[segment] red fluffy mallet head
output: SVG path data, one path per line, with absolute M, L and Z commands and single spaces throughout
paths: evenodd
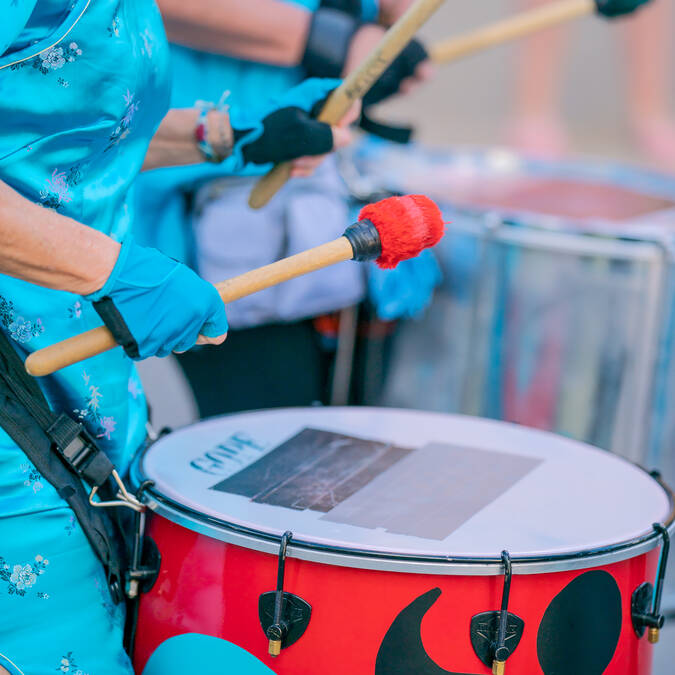
M 432 200 L 423 195 L 408 195 L 400 197 L 391 197 L 366 206 L 360 211 L 359 220 L 370 220 L 378 231 L 381 242 L 381 255 L 376 261 L 379 267 L 392 269 L 400 262 L 419 255 L 422 250 L 434 246 L 443 236 L 445 228 L 440 209 Z

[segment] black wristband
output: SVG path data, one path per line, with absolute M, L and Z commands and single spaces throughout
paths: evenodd
M 321 8 L 313 13 L 304 55 L 301 63 L 308 75 L 314 77 L 335 78 L 341 76 L 353 36 L 361 26 L 361 22 L 347 13 L 338 10 L 327 8 Z
M 272 113 L 263 119 L 263 132 L 258 139 L 243 146 L 242 151 L 242 156 L 247 163 L 260 164 L 275 163 L 292 160 L 299 157 L 325 154 L 333 150 L 333 135 L 330 125 L 315 120 L 309 114 L 299 107 L 286 107 Z
M 642 5 L 646 4 L 651 0 L 595 0 L 598 13 L 609 18 L 614 18 L 631 13 L 637 9 Z
M 412 138 L 414 130 L 410 125 L 396 125 L 378 122 L 371 117 L 366 109 L 362 110 L 359 122 L 360 128 L 367 133 L 392 142 L 400 144 L 406 144 L 410 142 Z
M 128 356 L 134 359 L 139 358 L 139 353 L 138 344 L 129 329 L 121 314 L 110 297 L 107 296 L 93 303 L 94 308 L 119 345 L 121 345 Z
M 320 4 L 321 8 L 335 9 L 346 13 L 358 19 L 362 18 L 362 12 L 363 10 L 361 0 L 322 0 Z

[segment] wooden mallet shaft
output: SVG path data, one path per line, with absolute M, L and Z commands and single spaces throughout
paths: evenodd
M 421 27 L 442 4 L 445 0 L 417 0 L 388 30 L 380 42 L 371 52 L 361 65 L 347 77 L 344 81 L 330 96 L 318 117 L 320 121 L 333 125 L 339 123 L 353 104 L 368 92 L 379 77 L 412 39 Z M 256 209 L 263 207 L 290 178 L 291 162 L 286 162 L 277 165 L 258 181 L 251 192 L 249 199 L 249 207 Z
M 596 0 L 560 0 L 522 13 L 510 18 L 503 20 L 461 36 L 449 39 L 436 44 L 430 50 L 430 57 L 433 62 L 440 64 L 458 60 L 475 52 L 505 43 L 580 17 L 595 13 L 597 9 Z
M 229 303 L 259 291 L 308 273 L 350 259 L 366 259 L 355 254 L 355 250 L 348 237 L 344 235 L 335 240 L 219 283 L 216 286 L 224 303 Z M 112 334 L 105 326 L 101 326 L 34 352 L 27 357 L 25 364 L 27 372 L 34 376 L 45 376 L 63 368 L 102 353 L 118 346 Z M 374 251 L 370 257 L 377 257 L 378 253 Z

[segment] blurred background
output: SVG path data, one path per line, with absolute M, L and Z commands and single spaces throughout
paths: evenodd
M 649 18 L 642 17 L 642 36 L 631 22 L 582 19 L 539 36 L 536 42 L 508 44 L 438 67 L 434 79 L 410 95 L 385 102 L 375 109 L 377 120 L 415 125 L 415 146 L 395 146 L 363 137 L 356 147 L 341 154 L 340 165 L 355 216 L 359 203 L 397 191 L 427 191 L 440 202 L 451 227 L 436 253 L 440 275 L 418 268 L 385 280 L 370 272 L 370 297 L 327 318 L 321 330 L 331 363 L 330 390 L 318 403 L 390 405 L 475 414 L 545 428 L 618 452 L 675 482 L 675 244 L 675 128 L 672 124 L 675 64 L 670 48 L 675 21 L 672 0 L 660 0 L 646 12 L 661 12 L 663 35 L 649 46 Z M 139 367 L 152 409 L 154 426 L 178 428 L 206 414 L 203 400 L 198 406 L 176 358 L 144 361 Z M 510 15 L 531 4 L 493 0 L 477 3 L 447 2 L 420 33 L 426 46 Z M 656 651 L 656 675 L 670 675 L 675 654 L 675 626 L 672 621 Z M 388 311 L 390 296 L 420 286 L 422 277 L 434 299 L 416 297 L 411 306 Z M 626 47 L 632 39 L 631 54 L 656 52 L 658 65 L 627 72 L 636 62 Z M 675 569 L 670 574 L 668 607 L 675 610 Z M 222 381 L 222 395 L 228 394 L 230 372 Z M 647 120 L 649 106 L 660 108 Z M 643 108 L 656 89 L 656 101 Z M 218 398 L 218 384 L 208 395 Z M 665 73 L 666 90 L 658 80 Z
M 560 112 L 570 132 L 571 150 L 574 154 L 626 161 L 646 165 L 652 163 L 643 154 L 632 129 L 626 104 L 628 93 L 626 81 L 626 32 L 633 19 L 611 23 L 602 20 L 580 19 L 552 32 L 563 35 L 565 40 L 559 77 L 553 72 L 551 78 L 560 82 Z M 444 146 L 469 145 L 487 146 L 502 145 L 509 140 L 509 127 L 518 106 L 514 96 L 523 41 L 518 41 L 469 56 L 458 62 L 438 67 L 435 80 L 410 97 L 401 97 L 381 105 L 389 118 L 415 123 L 419 141 Z M 484 2 L 462 3 L 448 2 L 441 7 L 433 20 L 423 27 L 420 33 L 427 44 L 497 21 L 497 17 L 507 17 L 528 4 L 496 0 Z M 675 56 L 672 52 L 672 39 L 668 38 L 663 50 L 663 60 L 675 71 Z M 670 36 L 675 28 L 672 0 L 659 0 L 659 6 L 669 5 L 670 15 L 666 28 Z M 672 105 L 675 88 L 675 75 L 669 78 L 670 90 L 666 93 Z M 542 38 L 546 41 L 553 34 L 549 30 Z

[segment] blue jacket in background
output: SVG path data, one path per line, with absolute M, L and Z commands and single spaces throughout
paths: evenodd
M 227 102 L 232 110 L 267 108 L 270 103 L 307 77 L 303 67 L 286 67 L 270 65 L 196 50 L 171 44 L 172 94 L 171 107 L 193 107 L 196 101 L 218 102 L 224 91 L 229 91 Z M 237 169 L 235 160 L 229 158 L 220 164 L 204 163 L 174 168 L 163 168 L 144 173 L 136 181 L 137 222 L 135 229 L 137 242 L 156 247 L 174 258 L 192 263 L 192 237 L 188 195 L 194 192 L 196 187 L 210 179 L 233 175 L 260 175 L 266 173 L 270 165 L 249 165 L 243 170 Z M 376 20 L 379 0 L 363 0 L 363 21 Z M 316 11 L 321 0 L 282 0 L 305 8 L 310 12 Z

